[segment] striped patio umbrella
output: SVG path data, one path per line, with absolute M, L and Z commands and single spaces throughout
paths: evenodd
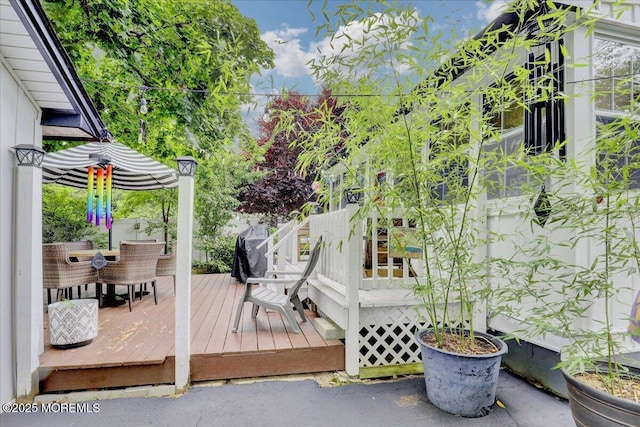
M 93 142 L 55 152 L 45 154 L 42 166 L 42 183 L 55 183 L 80 188 L 87 188 L 87 179 L 88 167 L 99 165 L 102 159 L 108 159 L 112 167 L 112 187 L 127 190 L 150 190 L 168 188 L 174 188 L 178 186 L 178 176 L 175 170 L 124 145 L 116 142 Z

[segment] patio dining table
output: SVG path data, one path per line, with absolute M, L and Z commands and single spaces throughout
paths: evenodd
M 69 257 L 82 258 L 90 258 L 94 257 L 99 253 L 106 258 L 114 258 L 120 255 L 120 249 L 78 249 L 78 250 L 69 250 Z M 126 300 L 115 293 L 115 285 L 107 284 L 107 290 L 103 300 L 103 306 L 110 307 L 114 307 L 122 305 L 126 303 Z
M 81 258 L 82 257 L 93 257 L 99 252 L 105 257 L 116 257 L 120 255 L 120 249 L 83 249 L 81 250 L 69 250 L 69 257 Z

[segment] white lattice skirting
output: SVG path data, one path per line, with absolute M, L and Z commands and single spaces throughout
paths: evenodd
M 97 336 L 98 328 L 98 301 L 94 299 L 81 299 L 56 302 L 48 306 L 49 324 L 49 338 L 51 345 L 61 348 L 71 348 L 89 344 L 93 338 Z
M 360 346 L 359 367 L 371 367 L 408 364 L 421 362 L 420 349 L 415 339 L 416 334 L 418 330 L 431 326 L 420 318 L 415 306 L 409 305 L 398 305 L 394 306 L 365 308 L 360 308 Z M 448 325 L 456 328 L 461 325 Z

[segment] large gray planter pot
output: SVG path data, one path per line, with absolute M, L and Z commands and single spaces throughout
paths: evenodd
M 49 327 L 49 338 L 50 342 L 54 347 L 63 349 L 77 347 L 88 344 L 97 336 L 98 328 L 98 301 L 95 299 L 81 299 L 75 300 L 61 301 L 48 305 Z
M 493 343 L 499 350 L 495 353 L 487 355 L 470 355 L 453 353 L 429 346 L 424 343 L 421 337 L 433 330 L 428 329 L 417 332 L 416 337 L 421 349 L 427 395 L 430 402 L 441 410 L 464 417 L 480 417 L 489 414 L 495 401 L 495 395 L 501 363 L 502 355 L 507 353 L 508 347 L 503 341 L 491 335 L 475 332 L 475 335 L 484 337 Z
M 571 411 L 575 422 L 578 427 L 589 427 L 593 426 L 604 427 L 623 427 L 640 426 L 640 404 L 627 399 L 623 399 L 601 391 L 594 388 L 579 381 L 564 370 L 562 370 L 563 375 L 567 383 L 568 394 Z M 640 371 L 636 370 L 632 370 L 636 375 L 640 375 Z

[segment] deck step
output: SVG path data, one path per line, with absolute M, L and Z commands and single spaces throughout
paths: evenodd
M 345 333 L 344 329 L 339 328 L 336 324 L 329 319 L 321 317 L 316 317 L 318 318 L 314 318 L 314 327 L 323 338 L 323 339 L 328 340 L 345 339 Z
M 310 278 L 308 281 L 309 286 L 308 293 L 308 297 L 317 307 L 319 312 L 330 319 L 342 328 L 346 327 L 348 319 L 348 306 L 345 300 L 345 296 L 320 280 Z

